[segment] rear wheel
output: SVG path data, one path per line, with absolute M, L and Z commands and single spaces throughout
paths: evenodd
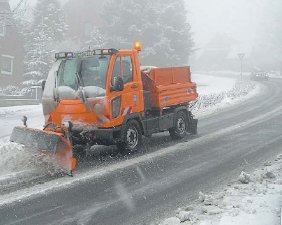
M 188 124 L 187 115 L 182 111 L 178 111 L 180 112 L 177 112 L 174 123 L 174 127 L 170 129 L 169 130 L 170 136 L 174 139 L 181 139 L 185 137 L 187 133 L 187 128 Z
M 132 152 L 137 150 L 141 147 L 142 143 L 142 134 L 141 129 L 139 123 L 135 120 L 130 120 L 126 125 L 126 127 L 122 134 L 122 141 L 121 143 L 117 143 L 117 146 L 120 151 Z

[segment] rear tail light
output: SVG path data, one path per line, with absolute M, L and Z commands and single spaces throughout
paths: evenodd
M 114 100 L 113 98 L 111 103 L 112 109 L 112 117 L 113 119 L 118 117 L 120 113 L 121 101 L 121 97 L 119 96 L 117 97 L 114 98 Z

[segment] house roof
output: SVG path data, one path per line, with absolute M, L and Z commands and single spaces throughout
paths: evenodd
M 0 25 L 3 26 L 3 23 L 5 27 L 9 26 L 14 25 L 13 12 L 11 10 L 10 5 L 8 0 L 0 0 Z
M 6 12 L 10 12 L 11 11 L 10 6 L 8 0 L 0 0 L 0 13 Z

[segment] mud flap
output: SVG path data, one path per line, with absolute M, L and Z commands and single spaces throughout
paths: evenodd
M 189 131 L 192 135 L 196 135 L 198 133 L 197 128 L 198 123 L 198 119 L 191 118 L 189 121 L 190 125 L 189 123 Z
M 61 167 L 61 168 L 67 172 L 73 172 L 76 166 L 76 160 L 73 156 L 73 149 L 71 144 L 69 140 L 61 134 L 59 133 L 24 127 L 14 127 L 14 128 L 9 141 L 24 145 L 26 147 L 36 150 L 40 151 L 55 159 L 55 163 Z

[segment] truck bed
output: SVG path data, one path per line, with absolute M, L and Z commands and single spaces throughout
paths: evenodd
M 196 100 L 198 96 L 196 89 L 196 84 L 191 81 L 191 76 L 190 67 L 181 67 L 159 68 L 153 68 L 147 72 L 142 72 L 143 89 L 150 92 L 150 105 L 152 108 L 156 108 L 163 109 L 161 108 L 182 104 L 187 104 L 192 101 Z

